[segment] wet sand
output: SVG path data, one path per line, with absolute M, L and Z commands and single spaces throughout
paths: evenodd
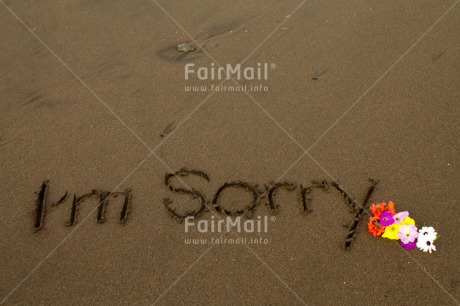
M 6 305 L 118 304 L 201 305 L 337 305 L 342 304 L 457 305 L 460 297 L 458 191 L 460 41 L 460 10 L 455 1 L 347 1 L 268 2 L 138 1 L 46 1 L 37 3 L 6 1 L 0 7 L 0 164 L 1 173 L 0 298 Z M 194 221 L 224 218 L 213 207 L 213 197 L 226 182 L 245 182 L 262 193 L 276 181 L 294 184 L 292 192 L 282 188 L 274 194 L 275 210 L 271 209 L 266 195 L 259 200 L 251 215 L 244 214 L 243 220 L 268 217 L 268 233 L 226 233 L 223 238 L 267 239 L 268 244 L 208 244 L 222 233 L 184 232 L 184 222 L 172 217 L 165 204 L 180 215 L 199 210 L 202 196 L 207 209 Z M 398 211 L 408 210 L 419 226 L 434 226 L 441 236 L 436 242 L 437 251 L 430 255 L 419 250 L 405 251 L 395 242 L 367 234 L 365 212 L 358 226 L 350 250 L 341 249 L 354 215 L 331 182 L 337 181 L 361 205 L 371 185 L 370 178 L 379 181 L 368 203 L 394 200 Z M 218 85 L 219 80 L 184 79 L 184 65 L 210 68 L 214 58 L 221 66 L 245 61 L 244 68 L 268 63 L 268 80 L 241 80 L 242 85 L 268 87 L 268 92 L 186 92 L 185 86 Z M 94 196 L 80 203 L 75 226 L 67 226 L 72 214 L 72 200 L 94 190 L 110 192 L 129 190 L 132 196 L 127 224 L 119 224 L 124 197 L 109 198 L 103 223 L 98 223 L 98 198 Z M 246 188 L 227 188 L 217 200 L 221 208 L 246 211 L 253 200 Z M 165 175 L 183 168 L 203 171 L 208 177 L 193 175 L 172 178 L 173 188 L 194 188 L 192 196 L 171 191 L 165 183 Z M 45 212 L 41 230 L 35 231 L 37 193 L 42 182 L 48 180 Z M 308 214 L 302 206 L 300 190 L 324 179 L 331 187 L 328 192 L 314 188 Z M 199 46 L 195 52 L 179 53 L 175 45 L 192 42 L 187 32 Z M 189 238 L 208 239 L 206 245 L 184 243 Z M 68 190 L 64 203 L 52 206 Z M 230 79 L 222 85 L 236 85 Z

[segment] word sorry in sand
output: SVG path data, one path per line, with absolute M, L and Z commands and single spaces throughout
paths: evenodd
M 193 188 L 183 188 L 172 183 L 172 180 L 176 177 L 183 182 L 182 178 L 194 176 L 210 182 L 210 176 L 201 170 L 189 170 L 184 168 L 174 173 L 166 173 L 164 182 L 171 192 L 182 195 L 186 195 L 197 202 L 196 208 L 185 212 L 180 212 L 174 208 L 173 201 L 169 198 L 164 198 L 163 202 L 172 217 L 176 218 L 181 222 L 185 219 L 191 217 L 199 218 L 204 212 L 212 209 L 219 214 L 230 216 L 239 216 L 244 215 L 249 218 L 252 218 L 254 212 L 263 198 L 266 198 L 269 209 L 271 213 L 277 213 L 279 208 L 275 200 L 277 192 L 282 189 L 292 192 L 297 191 L 299 205 L 303 214 L 308 214 L 312 212 L 311 204 L 313 199 L 312 196 L 314 190 L 329 191 L 331 186 L 340 193 L 353 214 L 353 219 L 348 228 L 347 234 L 342 245 L 342 249 L 350 249 L 355 237 L 357 228 L 368 205 L 377 184 L 376 180 L 370 180 L 371 183 L 361 205 L 337 182 L 319 181 L 313 181 L 307 186 L 288 181 L 272 183 L 261 188 L 257 185 L 242 181 L 225 182 L 216 192 L 210 201 L 206 199 L 203 193 Z M 222 195 L 227 190 L 238 189 L 245 191 L 251 196 L 252 200 L 245 208 L 233 208 L 223 206 L 220 200 Z

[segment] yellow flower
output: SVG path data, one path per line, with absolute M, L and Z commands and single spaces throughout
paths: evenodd
M 385 231 L 382 237 L 394 240 L 399 240 L 399 238 L 397 234 L 400 228 L 400 224 L 393 223 L 385 228 Z
M 415 225 L 415 223 L 414 219 L 410 218 L 411 217 L 407 217 L 405 218 L 401 221 L 400 225 Z

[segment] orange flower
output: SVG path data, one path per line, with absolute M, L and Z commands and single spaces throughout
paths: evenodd
M 390 211 L 393 214 L 395 214 L 395 206 L 393 202 L 391 201 L 389 201 L 387 205 L 385 202 L 384 202 L 377 204 L 372 204 L 370 207 L 371 213 L 372 211 L 373 216 L 378 217 L 380 217 L 381 213 L 386 210 Z
M 383 211 L 385 207 L 385 203 L 383 202 L 379 204 L 372 204 L 370 207 L 370 209 L 372 213 L 375 217 L 380 217 L 381 212 Z
M 396 214 L 395 208 L 395 204 L 391 201 L 389 201 L 387 205 L 387 211 L 388 209 L 391 213 L 392 211 L 392 214 Z
M 369 233 L 370 233 L 374 236 L 378 236 L 383 235 L 381 234 L 385 232 L 385 226 L 380 225 L 379 223 L 380 217 L 374 216 L 375 217 L 370 217 L 367 225 Z

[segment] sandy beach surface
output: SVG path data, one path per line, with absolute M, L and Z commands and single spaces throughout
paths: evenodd
M 88 1 L 22 1 L 0 0 L 0 301 L 6 305 L 376 305 L 460 305 L 459 195 L 460 0 L 362 1 L 238 1 Z M 398 211 L 408 211 L 418 226 L 433 226 L 440 236 L 432 255 L 417 249 L 406 251 L 396 241 L 374 237 L 367 232 L 368 208 L 362 212 L 348 250 L 342 248 L 355 217 L 333 182 L 337 182 L 358 205 L 394 200 Z M 250 229 L 229 233 L 216 231 L 218 220 L 227 221 L 225 211 L 243 214 L 238 219 Z M 237 64 L 250 69 L 238 79 L 212 79 L 210 70 Z M 312 187 L 306 214 L 302 199 L 302 188 Z M 185 42 L 197 50 L 181 53 L 176 46 Z M 379 181 L 366 203 L 372 180 Z M 206 233 L 200 232 L 198 222 L 209 227 Z M 182 220 L 184 215 L 196 215 L 195 219 Z M 268 192 L 272 186 L 282 184 L 275 192 Z M 187 66 L 194 71 L 185 78 Z

